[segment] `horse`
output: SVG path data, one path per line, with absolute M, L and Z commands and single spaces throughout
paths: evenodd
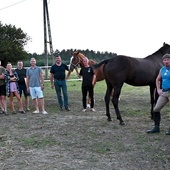
M 108 121 L 111 121 L 110 110 L 109 108 L 110 96 L 113 88 L 114 92 L 111 100 L 115 110 L 117 117 L 119 121 L 120 125 L 124 125 L 125 123 L 122 118 L 118 106 L 119 98 L 123 84 L 126 83 L 130 85 L 137 86 L 149 86 L 150 88 L 151 112 L 151 118 L 153 118 L 153 108 L 158 98 L 158 95 L 156 89 L 156 78 L 158 74 L 160 69 L 163 65 L 162 58 L 164 54 L 169 53 L 170 53 L 170 45 L 165 43 L 164 43 L 162 47 L 158 50 L 152 54 L 144 58 L 135 58 L 127 56 L 121 55 L 117 55 L 116 57 L 106 60 L 102 61 L 98 66 L 95 67 L 100 67 L 100 65 L 104 65 L 103 69 L 104 77 L 106 82 L 107 88 L 105 95 L 106 116 Z

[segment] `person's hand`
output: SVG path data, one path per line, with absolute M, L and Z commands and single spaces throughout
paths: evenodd
M 16 77 L 12 77 L 11 79 L 10 77 L 10 81 L 16 81 L 18 79 Z
M 51 85 L 51 88 L 54 89 L 54 85 Z
M 162 89 L 158 89 L 157 91 L 160 96 L 163 92 Z
M 28 88 L 27 87 L 27 92 L 30 93 L 30 89 Z
M 44 90 L 44 84 L 41 84 L 41 90 Z

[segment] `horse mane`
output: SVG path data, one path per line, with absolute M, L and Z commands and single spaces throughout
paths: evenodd
M 170 45 L 164 42 L 162 47 L 152 54 L 146 57 L 153 56 L 154 56 L 158 54 L 164 54 L 164 50 L 165 52 L 167 48 L 168 49 L 170 46 Z M 168 52 L 169 54 L 170 52 L 170 51 Z
M 78 53 L 80 58 L 82 59 L 87 58 L 88 59 L 85 55 L 79 52 L 80 53 Z
M 87 60 L 89 65 L 92 65 L 96 63 L 94 60 L 90 59 L 89 59 L 83 54 L 79 52 L 78 55 L 80 58 L 81 59 L 83 60 L 85 57 Z

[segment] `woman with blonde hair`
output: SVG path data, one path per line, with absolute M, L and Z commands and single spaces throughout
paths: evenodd
M 22 100 L 19 93 L 19 87 L 17 82 L 19 78 L 18 77 L 17 73 L 12 68 L 12 64 L 9 62 L 8 61 L 6 68 L 5 77 L 6 87 L 6 91 L 7 95 L 9 98 L 10 102 L 10 106 L 13 114 L 16 114 L 16 111 L 14 107 L 14 106 L 13 98 L 15 95 L 18 101 L 19 107 L 19 112 L 21 113 L 25 113 L 24 109 L 23 111 Z

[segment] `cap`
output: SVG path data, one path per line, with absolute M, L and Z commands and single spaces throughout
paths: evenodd
M 163 55 L 162 59 L 169 58 L 170 58 L 170 54 L 167 54 Z

